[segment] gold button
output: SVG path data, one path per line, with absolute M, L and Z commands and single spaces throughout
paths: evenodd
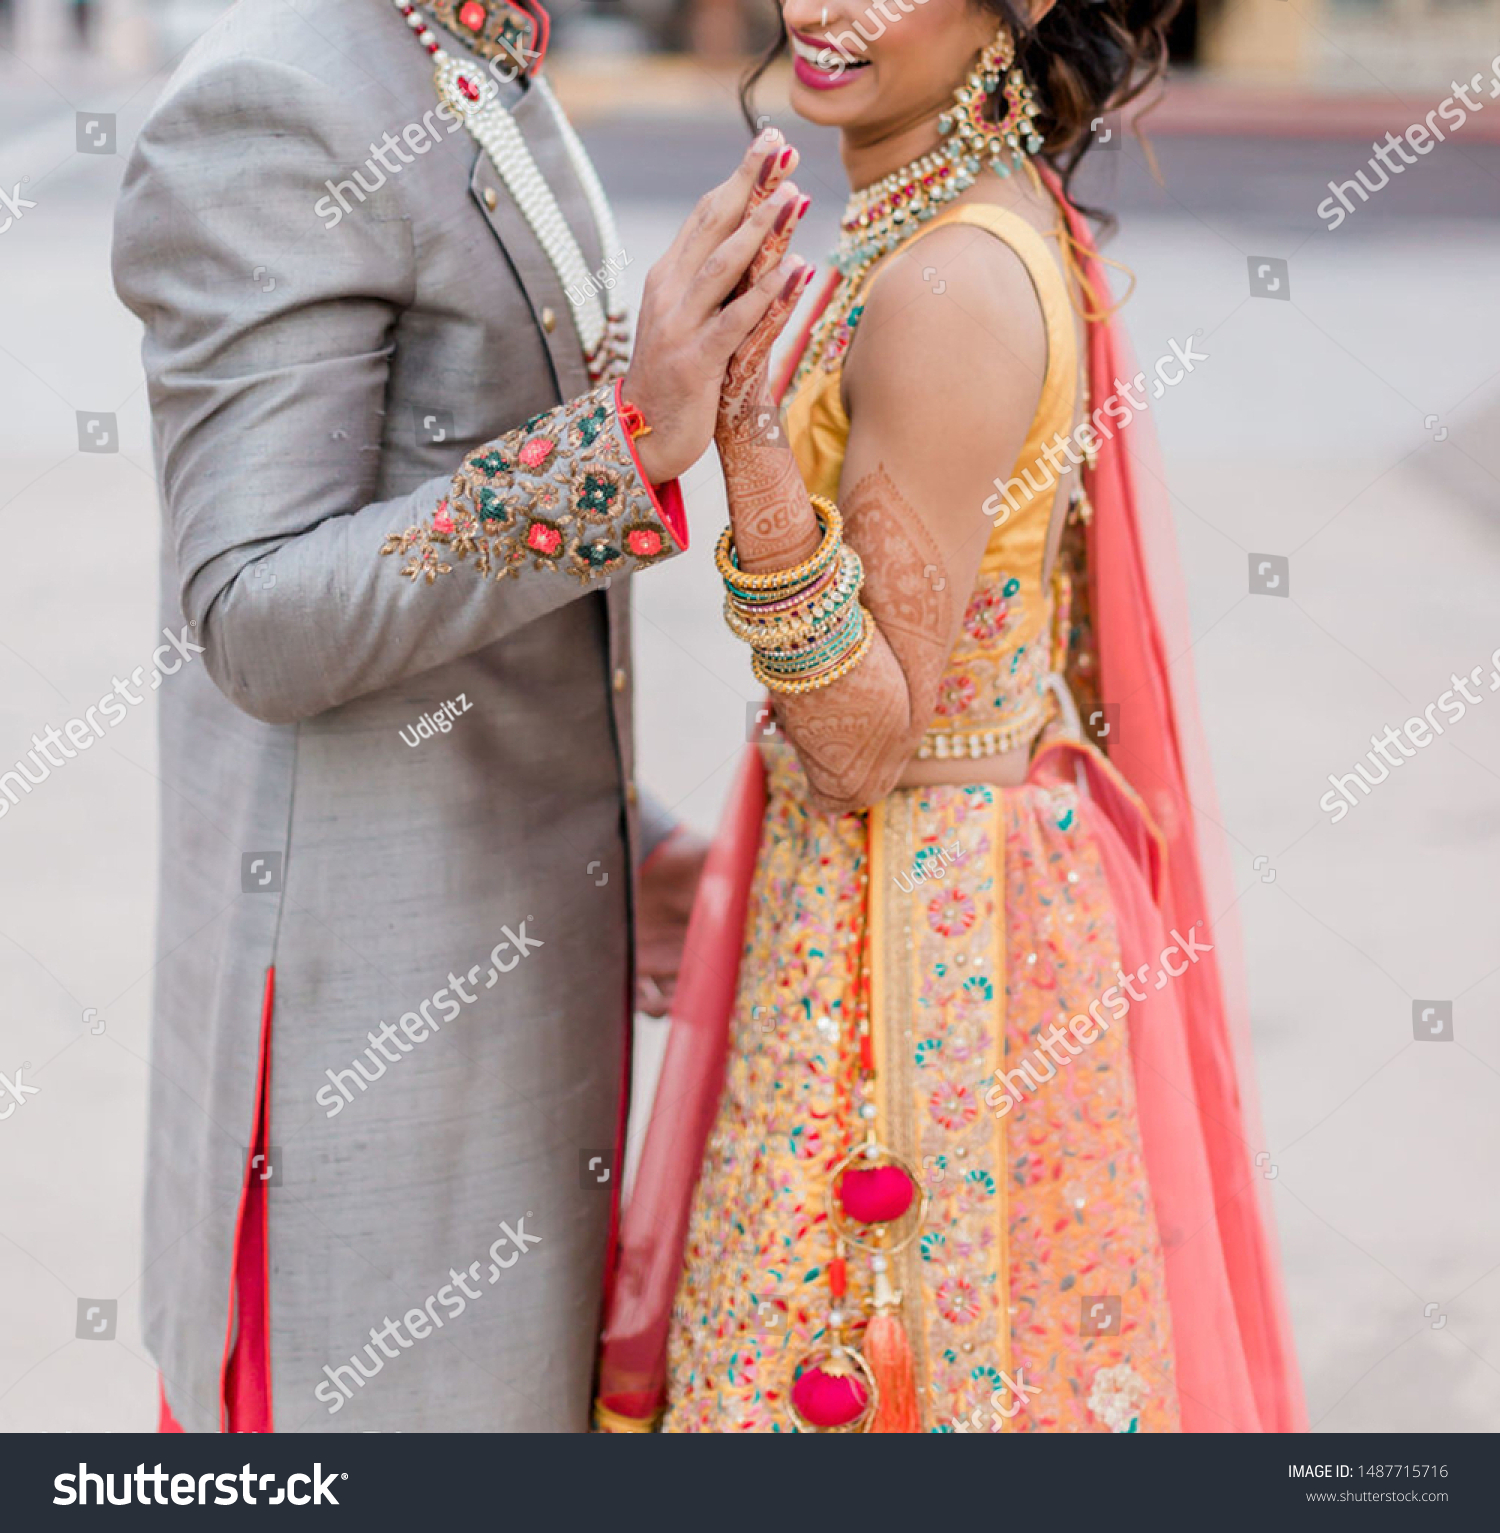
M 486 187 L 482 194 L 485 205 L 488 210 L 493 211 L 497 208 L 498 198 L 496 191 L 491 187 Z
M 556 315 L 551 307 L 544 306 L 541 312 L 541 323 L 545 332 L 550 333 L 555 329 L 556 321 Z
M 626 671 L 622 668 L 618 668 L 614 671 L 613 678 L 613 685 L 615 692 L 620 693 L 624 692 L 626 688 L 628 679 Z
M 639 800 L 639 792 L 634 781 L 627 785 L 625 792 L 626 799 L 628 804 L 633 807 L 637 805 Z

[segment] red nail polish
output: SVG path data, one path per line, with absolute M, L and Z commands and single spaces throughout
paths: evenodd
M 800 221 L 810 207 L 811 203 L 811 198 L 804 195 L 801 199 L 796 211 L 796 218 Z
M 790 164 L 794 154 L 794 150 L 790 145 L 780 153 L 778 161 L 779 166 L 783 168 Z

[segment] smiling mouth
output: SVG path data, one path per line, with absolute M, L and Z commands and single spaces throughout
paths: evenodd
M 796 58 L 818 72 L 835 75 L 869 67 L 870 61 L 846 53 L 826 38 L 812 39 L 792 30 L 789 35 L 793 52 Z

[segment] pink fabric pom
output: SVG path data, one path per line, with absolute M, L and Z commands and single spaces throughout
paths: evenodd
M 847 1170 L 840 1179 L 839 1198 L 846 1213 L 855 1221 L 867 1224 L 886 1224 L 900 1218 L 911 1206 L 915 1191 L 907 1172 L 896 1166 L 882 1166 L 873 1168 Z
M 847 1425 L 858 1419 L 865 1409 L 868 1397 L 865 1385 L 859 1376 L 829 1373 L 818 1365 L 805 1370 L 793 1385 L 791 1395 L 794 1408 L 806 1423 L 819 1428 L 833 1428 Z

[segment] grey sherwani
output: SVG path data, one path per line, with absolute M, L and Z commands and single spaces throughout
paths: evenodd
M 624 1069 L 632 852 L 628 575 L 676 550 L 675 516 L 642 480 L 610 387 L 592 390 L 561 283 L 496 171 L 462 128 L 419 150 L 405 131 L 437 106 L 431 63 L 386 0 L 242 0 L 186 58 L 140 136 L 119 206 L 114 259 L 117 290 L 141 320 L 163 506 L 162 623 L 202 649 L 161 685 L 163 828 L 144 1292 L 147 1332 L 173 1413 L 188 1431 L 221 1429 L 233 1254 L 250 1175 L 264 1179 L 273 1420 L 277 1431 L 586 1429 Z M 591 266 L 608 259 L 540 92 L 512 82 L 502 89 Z M 405 160 L 374 155 L 387 133 L 411 147 Z M 260 1113 L 268 1158 L 248 1166 Z

